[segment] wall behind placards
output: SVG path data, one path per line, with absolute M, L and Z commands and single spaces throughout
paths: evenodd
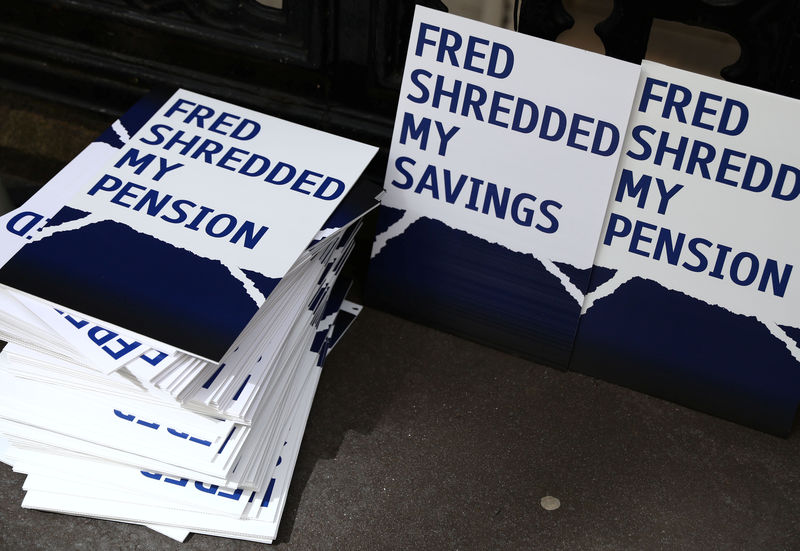
M 451 0 L 445 2 L 450 13 L 509 29 L 513 29 L 513 16 L 514 0 L 492 0 L 488 1 L 476 0 Z
M 739 56 L 740 50 L 736 40 L 724 33 L 674 22 L 656 19 L 653 24 L 648 45 L 646 59 L 720 79 L 720 70 L 724 67 L 733 64 Z M 604 53 L 603 45 L 593 28 L 611 13 L 614 0 L 563 0 L 564 9 L 575 19 L 574 26 L 558 35 L 557 42 L 599 53 Z M 450 0 L 445 2 L 452 13 L 506 28 L 513 28 L 514 0 Z

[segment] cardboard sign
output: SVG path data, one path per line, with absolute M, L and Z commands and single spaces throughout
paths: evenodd
M 796 239 L 800 232 L 800 160 L 794 140 L 800 108 L 798 101 L 645 61 L 627 135 L 584 309 L 572 367 L 775 432 L 788 432 L 800 397 L 800 276 L 797 270 L 800 252 Z
M 567 362 L 629 116 L 639 68 L 631 64 L 417 6 L 412 29 L 385 184 L 386 193 L 373 250 L 368 293 L 370 301 L 385 309 L 563 367 Z
M 181 89 L 170 97 L 146 100 L 114 126 L 82 160 L 79 171 L 71 171 L 68 195 L 37 201 L 38 211 L 27 207 L 4 217 L 0 254 L 0 283 L 62 307 L 165 343 L 200 357 L 217 362 L 314 238 L 365 168 L 377 149 Z

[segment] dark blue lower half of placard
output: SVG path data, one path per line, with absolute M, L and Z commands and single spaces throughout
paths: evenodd
M 381 251 L 371 260 L 365 298 L 368 304 L 436 328 L 562 369 L 567 367 L 581 306 L 563 287 L 558 278 L 546 270 L 542 264 L 530 254 L 517 253 L 431 219 L 421 217 L 402 234 L 389 240 Z M 400 217 L 401 212 L 383 206 L 378 221 L 378 234 Z
M 755 318 L 735 314 L 682 293 L 669 290 L 654 282 L 636 278 L 624 284 L 611 295 L 598 301 L 582 316 L 570 369 L 657 396 L 765 431 L 785 435 L 791 431 L 800 398 L 800 366 L 783 343 Z
M 192 353 L 218 361 L 257 310 L 256 302 L 248 296 L 243 284 L 219 261 L 208 259 L 133 230 L 120 223 L 105 221 L 89 224 L 77 230 L 59 232 L 38 242 L 29 243 L 0 270 L 0 282 L 73 310 L 148 336 Z M 266 297 L 279 281 L 250 273 L 254 284 Z

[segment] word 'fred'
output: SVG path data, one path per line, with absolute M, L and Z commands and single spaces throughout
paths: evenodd
M 501 79 L 506 78 L 510 74 L 513 67 L 514 59 L 513 51 L 509 47 L 502 44 L 474 36 L 469 36 L 465 39 L 456 31 L 425 23 L 421 23 L 415 51 L 416 56 L 421 57 L 426 46 L 436 46 L 436 61 L 442 63 L 446 62 L 463 69 Z M 438 34 L 437 38 L 430 38 Z
M 180 98 L 166 112 L 164 116 L 168 118 L 175 114 L 186 114 L 182 122 L 188 125 L 193 123 L 199 128 L 206 128 L 211 132 L 232 137 L 243 141 L 253 139 L 259 132 L 261 127 L 258 122 L 227 112 L 217 113 L 213 108 L 199 104 Z M 189 106 L 194 106 L 190 111 Z M 237 125 L 235 121 L 240 121 Z

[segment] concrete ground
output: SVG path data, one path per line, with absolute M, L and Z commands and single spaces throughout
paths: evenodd
M 279 533 L 278 549 L 610 549 L 701 549 L 788 550 L 800 548 L 800 434 L 781 439 L 585 376 L 554 370 L 367 308 L 328 359 L 309 421 Z M 143 527 L 20 509 L 23 477 L 0 465 L 0 549 L 252 549 L 256 544 L 194 535 L 180 545 Z M 77 116 L 74 112 L 0 90 L 0 173 L 16 175 L 5 180 L 12 203 L 31 191 L 110 122 L 101 116 Z M 540 502 L 547 495 L 559 499 L 559 508 L 547 511 Z
M 554 370 L 367 308 L 327 362 L 309 421 L 280 529 L 277 549 L 610 549 L 688 549 L 787 550 L 800 548 L 800 436 L 781 439 L 581 375 Z M 20 509 L 23 477 L 0 468 L 0 549 L 251 549 L 256 544 L 194 535 L 182 546 L 143 527 Z M 547 495 L 559 499 L 560 508 L 547 511 L 539 502 Z

